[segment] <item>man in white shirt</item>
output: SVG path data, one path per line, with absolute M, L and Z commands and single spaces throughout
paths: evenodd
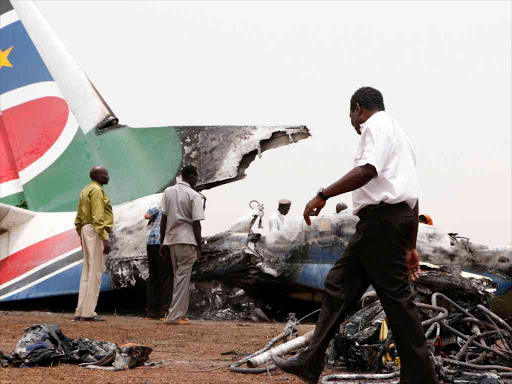
M 162 213 L 160 228 L 160 236 L 161 242 L 160 255 L 165 258 L 165 247 L 169 247 L 174 273 L 174 285 L 172 301 L 166 319 L 167 324 L 186 325 L 190 322 L 185 316 L 188 310 L 189 302 L 189 287 L 192 268 L 199 255 L 201 248 L 201 226 L 200 221 L 205 219 L 202 198 L 200 194 L 193 189 L 198 179 L 197 168 L 187 164 L 182 171 L 182 180 L 175 185 L 167 188 L 164 192 L 160 205 L 160 209 Z
M 319 192 L 306 206 L 303 217 L 310 226 L 310 214 L 314 209 L 317 216 L 325 205 L 328 198 L 352 191 L 354 214 L 360 217 L 356 230 L 340 258 L 326 276 L 322 307 L 313 337 L 307 349 L 292 360 L 285 360 L 273 355 L 272 360 L 282 370 L 296 375 L 307 383 L 317 383 L 324 366 L 325 350 L 336 331 L 371 283 L 375 289 L 386 313 L 401 362 L 400 384 L 437 384 L 438 380 L 429 357 L 429 353 L 417 309 L 413 302 L 413 294 L 409 281 L 419 278 L 419 261 L 416 245 L 418 225 L 418 210 L 419 184 L 415 168 L 416 160 L 411 143 L 397 122 L 386 114 L 382 95 L 378 90 L 365 86 L 355 92 L 350 101 L 350 116 L 352 125 L 361 137 L 354 161 L 354 168 L 333 184 Z
M 271 217 L 269 221 L 269 232 L 282 230 L 285 224 L 285 217 L 288 213 L 291 207 L 291 200 L 283 199 L 278 201 L 279 205 L 278 206 L 278 210 L 272 213 Z

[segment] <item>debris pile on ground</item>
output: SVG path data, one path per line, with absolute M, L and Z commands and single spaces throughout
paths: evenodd
M 243 289 L 236 287 L 230 287 L 220 282 L 201 282 L 199 283 L 192 283 L 190 288 L 191 300 L 191 305 L 189 311 L 193 318 L 199 318 L 205 320 L 251 320 L 254 322 L 269 322 L 270 320 L 263 310 L 257 307 L 254 299 L 247 295 Z
M 483 378 L 502 379 L 512 378 L 512 318 L 504 320 L 489 310 L 489 304 L 496 289 L 491 280 L 481 276 L 466 274 L 455 268 L 423 265 L 423 275 L 415 285 L 416 295 L 415 302 L 418 308 L 436 371 L 442 381 L 452 383 L 477 382 Z M 341 326 L 326 354 L 326 364 L 333 369 L 359 373 L 324 376 L 322 383 L 342 383 L 335 380 L 391 379 L 399 377 L 400 363 L 391 331 L 388 327 L 386 317 L 382 306 L 374 291 L 366 293 L 356 310 Z M 263 373 L 273 369 L 274 365 L 267 365 L 267 358 L 258 358 L 272 348 L 272 353 L 278 355 L 298 351 L 309 343 L 310 334 L 303 335 L 304 342 L 288 347 L 274 346 L 278 341 L 291 337 L 291 331 L 298 322 L 287 325 L 284 332 L 269 342 L 266 347 L 233 366 L 232 371 L 246 373 Z M 239 368 L 240 363 L 246 362 L 249 368 Z M 265 368 L 254 369 L 265 362 Z M 253 365 L 255 357 L 258 363 Z
M 23 337 L 19 341 L 11 354 L 5 355 L 1 354 L 2 366 L 27 367 L 55 365 L 61 363 L 79 364 L 88 368 L 100 367 L 106 370 L 123 370 L 145 365 L 153 348 L 133 344 L 129 344 L 119 347 L 112 342 L 81 338 L 76 340 L 66 337 L 59 326 L 55 324 L 38 324 L 25 329 Z
M 494 378 L 512 378 L 512 327 L 510 322 L 502 319 L 488 309 L 494 287 L 489 279 L 464 274 L 453 268 L 432 266 L 425 271 L 416 285 L 416 301 L 431 353 L 433 357 L 437 373 L 443 381 L 474 382 L 485 377 Z M 324 380 L 325 383 L 332 383 L 336 380 L 361 379 L 379 379 L 399 377 L 400 360 L 381 304 L 375 295 L 369 294 L 363 299 L 359 310 L 351 316 L 343 323 L 328 352 L 327 361 L 331 367 L 361 372 L 373 372 L 369 374 L 360 374 L 356 377 L 348 375 L 334 375 Z

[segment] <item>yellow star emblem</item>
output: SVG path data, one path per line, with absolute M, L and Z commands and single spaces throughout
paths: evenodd
M 0 48 L 0 68 L 4 67 L 2 66 L 9 67 L 13 67 L 8 58 L 9 55 L 13 47 L 12 45 L 11 47 L 4 51 L 3 52 Z

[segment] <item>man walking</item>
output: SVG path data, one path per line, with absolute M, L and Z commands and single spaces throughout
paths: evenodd
M 194 166 L 188 165 L 182 169 L 182 180 L 165 190 L 161 201 L 160 208 L 162 212 L 161 225 L 161 238 L 164 239 L 159 254 L 164 257 L 167 246 L 170 252 L 174 274 L 174 285 L 172 301 L 166 320 L 167 324 L 180 325 L 186 325 L 190 322 L 185 316 L 188 310 L 189 302 L 189 291 L 190 279 L 193 265 L 198 258 L 201 247 L 201 226 L 200 221 L 205 219 L 201 195 L 193 189 L 198 179 L 198 171 Z
M 95 311 L 101 285 L 102 275 L 105 270 L 106 255 L 110 252 L 109 235 L 112 231 L 114 221 L 111 203 L 101 186 L 109 183 L 109 175 L 107 169 L 96 165 L 90 171 L 91 182 L 82 190 L 80 194 L 75 225 L 77 232 L 80 237 L 84 256 L 77 308 L 75 312 L 75 320 L 92 321 L 104 321 L 105 319 L 98 316 Z
M 272 213 L 271 217 L 269 221 L 269 232 L 282 230 L 285 224 L 285 217 L 288 213 L 291 207 L 291 200 L 283 199 L 278 201 L 279 205 L 278 206 L 278 210 Z
M 317 383 L 324 366 L 325 349 L 354 304 L 359 300 L 370 284 L 374 287 L 385 310 L 401 362 L 401 372 L 400 383 L 427 384 L 437 384 L 438 380 L 429 357 L 427 346 L 417 309 L 412 300 L 413 295 L 408 279 L 415 280 L 419 275 L 419 261 L 416 244 L 418 226 L 419 186 L 416 170 L 415 154 L 409 140 L 397 122 L 385 112 L 382 94 L 376 89 L 365 87 L 356 91 L 350 100 L 350 116 L 352 125 L 361 137 L 354 161 L 354 168 L 339 180 L 319 192 L 305 207 L 304 218 L 307 224 L 311 224 L 309 213 L 315 209 L 317 216 L 330 197 L 353 191 L 353 211 L 360 219 L 346 249 L 326 277 L 322 306 L 313 337 L 308 348 L 294 359 L 286 360 L 272 355 L 272 360 L 282 370 L 296 375 L 307 383 Z
M 173 287 L 173 269 L 168 247 L 165 247 L 164 257 L 159 254 L 161 239 L 160 234 L 161 230 L 160 228 L 162 213 L 158 208 L 150 208 L 144 216 L 152 226 L 147 243 L 147 252 L 149 275 L 146 285 L 146 296 L 147 300 L 146 315 L 146 319 L 159 319 L 165 315 L 172 301 Z

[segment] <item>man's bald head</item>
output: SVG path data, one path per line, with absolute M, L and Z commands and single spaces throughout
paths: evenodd
M 93 167 L 92 167 L 89 174 L 91 179 L 92 180 L 97 182 L 102 185 L 108 184 L 109 180 L 109 175 L 108 171 L 105 167 L 101 166 L 95 166 Z

